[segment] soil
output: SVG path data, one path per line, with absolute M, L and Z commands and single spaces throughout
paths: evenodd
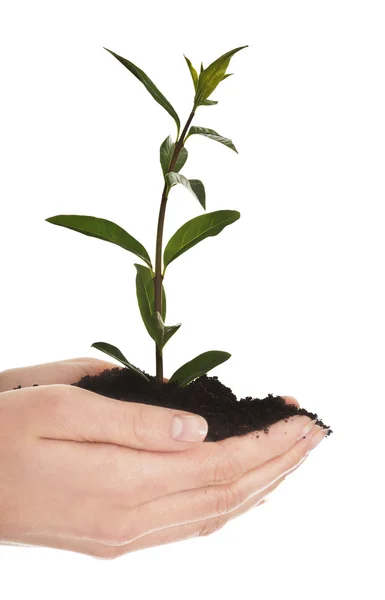
M 317 419 L 316 423 L 322 427 L 328 430 L 326 437 L 333 431 L 319 419 L 317 415 L 295 405 L 286 403 L 283 398 L 270 394 L 264 399 L 246 397 L 238 400 L 231 390 L 220 382 L 217 377 L 204 375 L 196 379 L 184 388 L 168 383 L 158 384 L 154 376 L 144 373 L 150 381 L 145 380 L 132 374 L 127 368 L 117 367 L 105 370 L 97 375 L 84 377 L 72 385 L 95 392 L 102 395 L 120 400 L 148 404 L 185 411 L 201 415 L 207 420 L 209 427 L 205 441 L 218 441 L 231 436 L 236 436 L 255 431 L 258 438 L 261 431 L 268 434 L 269 426 L 282 419 L 287 421 L 296 414 L 305 415 L 313 419 Z

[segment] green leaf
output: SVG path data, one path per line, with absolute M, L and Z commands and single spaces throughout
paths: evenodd
M 198 83 L 198 76 L 197 72 L 193 66 L 190 60 L 184 55 L 184 57 L 186 61 L 190 71 L 190 73 L 192 77 L 193 82 L 195 91 L 196 91 Z
M 155 311 L 155 294 L 154 281 L 150 269 L 149 269 L 143 265 L 135 263 L 135 266 L 137 271 L 136 282 L 136 289 L 139 308 L 143 321 L 150 336 L 155 340 L 151 322 L 151 316 Z M 163 284 L 162 286 L 162 318 L 165 319 L 166 315 L 166 298 Z
M 194 108 L 198 107 L 201 103 L 209 97 L 223 79 L 227 68 L 233 55 L 247 46 L 243 46 L 234 49 L 221 56 L 200 73 L 194 104 Z
M 182 168 L 186 162 L 188 157 L 188 153 L 187 149 L 183 146 L 180 150 L 174 168 L 174 172 L 179 172 Z
M 200 203 L 205 210 L 206 208 L 206 200 L 205 189 L 203 184 L 200 180 L 194 179 L 190 179 L 189 181 L 194 193 L 198 198 Z
M 169 383 L 173 383 L 179 385 L 180 387 L 184 387 L 196 378 L 205 374 L 209 371 L 227 360 L 231 357 L 231 354 L 221 351 L 209 351 L 199 355 L 190 361 L 186 363 L 173 374 L 169 380 Z
M 133 373 L 143 378 L 147 381 L 150 381 L 142 372 L 130 363 L 127 360 L 120 350 L 116 347 L 110 344 L 103 342 L 96 342 L 90 346 L 100 350 L 110 356 L 114 358 L 123 364 Z
M 207 100 L 205 100 L 199 105 L 202 106 L 209 106 L 218 104 L 218 101 L 214 101 L 206 99 Z
M 116 224 L 108 220 L 91 216 L 77 215 L 58 215 L 53 217 L 46 219 L 47 222 L 73 230 L 89 236 L 104 240 L 115 244 L 133 253 L 145 262 L 152 268 L 151 260 L 146 250 L 141 243 L 134 238 L 122 228 Z
M 148 286 L 150 277 L 153 286 L 151 274 L 147 268 L 142 265 L 134 263 L 137 270 L 136 283 L 137 298 L 140 311 L 144 324 L 150 336 L 155 340 L 151 323 L 151 316 L 154 310 L 153 305 L 153 297 Z
M 174 153 L 175 148 L 175 144 L 172 140 L 171 136 L 168 136 L 161 145 L 160 150 L 160 160 L 164 176 L 168 172 L 172 157 Z M 187 149 L 183 146 L 180 151 L 175 165 L 173 171 L 174 172 L 179 172 L 187 161 L 188 155 Z
M 151 315 L 151 325 L 155 340 L 158 346 L 161 351 L 168 341 L 180 327 L 181 323 L 173 326 L 166 326 L 159 312 L 157 311 Z
M 190 136 L 196 134 L 202 135 L 213 140 L 221 143 L 238 153 L 238 152 L 231 140 L 220 135 L 215 131 L 211 129 L 197 126 L 190 127 L 186 140 Z
M 198 200 L 205 210 L 205 198 L 203 184 L 198 180 L 189 180 L 183 174 L 172 172 L 168 172 L 165 177 L 167 183 L 172 187 L 177 184 L 181 184 L 185 186 Z
M 180 119 L 174 108 L 146 74 L 139 68 L 131 62 L 108 49 L 104 48 L 106 50 L 111 54 L 133 74 L 146 88 L 155 100 L 172 116 L 176 123 L 179 136 L 180 126 Z
M 227 226 L 239 219 L 240 215 L 239 211 L 225 210 L 222 210 L 204 214 L 193 219 L 187 222 L 179 228 L 166 245 L 164 252 L 164 268 L 178 257 L 201 241 L 208 237 L 217 235 Z

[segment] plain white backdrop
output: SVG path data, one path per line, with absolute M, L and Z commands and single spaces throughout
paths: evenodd
M 184 323 L 165 349 L 165 376 L 198 353 L 215 348 L 232 352 L 232 358 L 213 372 L 239 396 L 264 397 L 267 393 L 292 395 L 335 430 L 271 497 L 268 503 L 233 521 L 213 536 L 180 542 L 102 562 L 80 554 L 42 548 L 0 547 L 0 574 L 3 599 L 36 598 L 40 600 L 148 598 L 286 598 L 382 598 L 383 498 L 380 492 L 383 475 L 385 293 L 384 178 L 385 145 L 384 6 L 382 1 L 239 0 L 235 3 L 197 0 L 193 3 L 68 0 L 64 2 L 3 0 L 0 7 L 1 255 L 0 370 L 81 356 L 106 357 L 89 346 L 100 339 L 118 346 L 133 363 L 153 373 L 154 349 L 141 320 L 135 298 L 135 257 L 116 246 L 47 223 L 44 219 L 57 214 L 85 214 L 111 219 L 135 236 L 153 253 L 162 181 L 158 148 L 167 135 L 176 133 L 173 120 L 126 69 L 102 48 L 107 47 L 142 67 L 186 121 L 192 105 L 193 89 L 183 53 L 199 68 L 236 46 L 249 45 L 232 59 L 229 71 L 235 75 L 222 83 L 212 97 L 220 102 L 216 107 L 200 107 L 193 122 L 233 139 L 240 155 L 199 135 L 188 140 L 189 159 L 182 173 L 205 182 L 208 210 L 238 209 L 242 218 L 217 237 L 206 240 L 169 266 L 166 278 L 169 323 Z M 181 185 L 171 191 L 166 218 L 165 240 L 185 221 L 201 213 L 199 204 Z

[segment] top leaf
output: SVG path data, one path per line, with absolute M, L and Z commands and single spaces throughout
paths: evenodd
M 51 217 L 46 219 L 47 222 L 68 228 L 86 235 L 104 240 L 116 244 L 140 257 L 152 270 L 152 264 L 149 256 L 143 245 L 122 228 L 116 224 L 108 220 L 91 216 L 77 215 L 68 215 L 64 214 Z
M 206 99 L 199 105 L 202 106 L 209 106 L 218 104 L 218 101 L 215 101 Z
M 233 55 L 247 46 L 243 46 L 234 49 L 226 53 L 210 64 L 207 68 L 202 70 L 200 74 L 194 102 L 194 109 L 200 105 L 208 98 L 225 76 L 225 72 Z
M 146 74 L 139 68 L 131 62 L 108 49 L 104 48 L 106 50 L 110 53 L 136 77 L 141 81 L 155 100 L 172 116 L 176 123 L 179 137 L 180 125 L 180 119 L 174 108 Z
M 184 55 L 186 61 L 190 71 L 190 73 L 192 77 L 195 91 L 196 91 L 198 83 L 198 76 L 197 72 L 193 66 L 190 60 Z

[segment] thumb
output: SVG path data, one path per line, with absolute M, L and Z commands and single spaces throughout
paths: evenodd
M 80 357 L 22 367 L 18 367 L 5 370 L 0 373 L 0 392 L 11 390 L 19 386 L 23 388 L 31 386 L 35 384 L 41 385 L 58 384 L 71 384 L 79 380 L 86 375 L 96 375 L 105 370 L 120 366 L 111 362 L 95 358 L 87 357 Z
M 40 410 L 34 409 L 34 420 L 40 437 L 81 442 L 90 442 L 109 443 L 137 449 L 161 451 L 178 451 L 190 448 L 203 441 L 207 434 L 208 424 L 203 417 L 183 411 L 133 402 L 126 402 L 110 398 L 75 386 L 56 384 L 29 388 L 30 393 L 43 396 L 43 402 L 39 404 Z M 24 391 L 14 389 L 13 394 Z

